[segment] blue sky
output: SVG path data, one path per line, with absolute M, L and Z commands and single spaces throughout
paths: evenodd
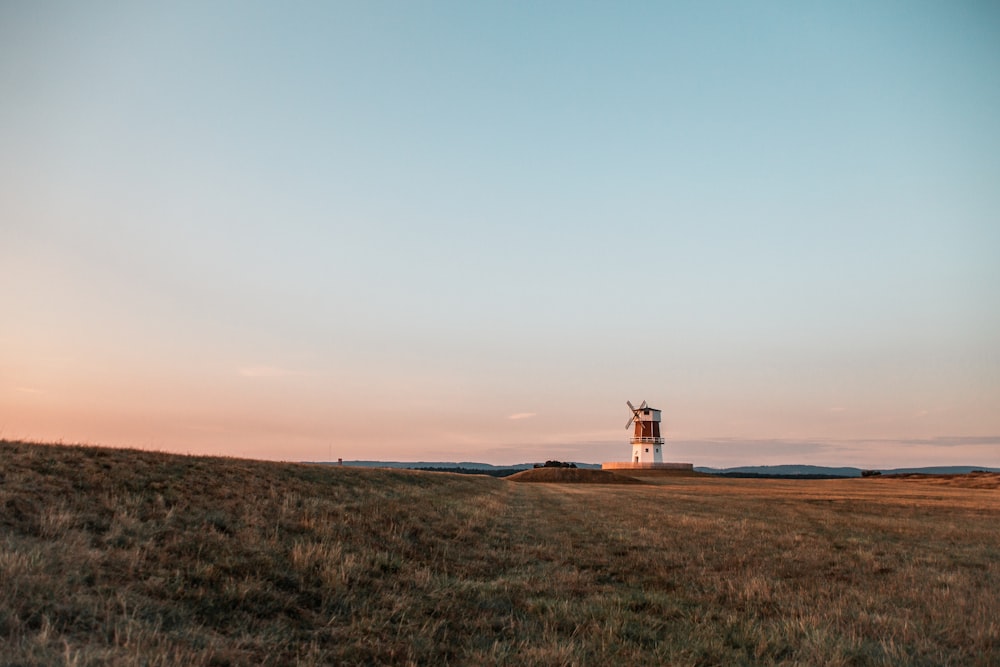
M 991 3 L 142 3 L 7 3 L 0 8 L 0 421 L 1 435 L 282 459 L 316 458 L 612 461 L 628 454 L 625 399 L 646 400 L 665 411 L 668 457 L 708 465 L 792 462 L 891 466 L 942 462 L 1000 466 L 1000 13 Z

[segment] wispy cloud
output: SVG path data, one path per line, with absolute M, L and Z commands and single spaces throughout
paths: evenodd
M 248 366 L 239 368 L 238 372 L 241 376 L 249 378 L 272 378 L 298 376 L 305 375 L 304 372 L 292 370 L 274 366 L 260 365 Z
M 901 444 L 936 447 L 993 447 L 1000 448 L 1000 435 L 992 436 L 946 436 L 922 439 L 916 438 L 893 441 L 882 441 L 885 442 L 897 442 Z
M 521 413 L 517 413 L 513 414 L 508 417 L 509 420 L 519 420 L 528 419 L 536 416 L 536 413 L 532 412 L 525 412 Z

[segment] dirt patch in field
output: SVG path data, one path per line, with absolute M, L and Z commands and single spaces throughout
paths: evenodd
M 624 475 L 601 470 L 592 469 L 556 468 L 538 468 L 526 470 L 507 477 L 508 480 L 519 482 L 570 483 L 617 484 L 645 484 L 646 482 Z

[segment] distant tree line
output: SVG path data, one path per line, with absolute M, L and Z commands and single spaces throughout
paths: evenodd
M 816 473 L 788 474 L 772 474 L 752 472 L 723 472 L 721 473 L 710 473 L 715 476 L 734 478 L 748 478 L 752 479 L 756 478 L 765 479 L 793 479 L 814 480 L 837 479 L 847 479 L 851 476 Z
M 533 468 L 577 468 L 576 464 L 572 462 L 563 462 L 555 460 L 549 460 L 542 464 L 534 464 Z

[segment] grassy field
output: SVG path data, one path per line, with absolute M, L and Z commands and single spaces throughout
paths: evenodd
M 526 484 L 479 476 L 284 464 L 108 449 L 1 442 L 0 464 L 0 665 L 226 665 L 411 664 L 605 665 L 611 664 L 1000 665 L 1000 493 L 995 475 L 934 479 L 870 479 L 795 481 L 664 477 L 640 485 Z

